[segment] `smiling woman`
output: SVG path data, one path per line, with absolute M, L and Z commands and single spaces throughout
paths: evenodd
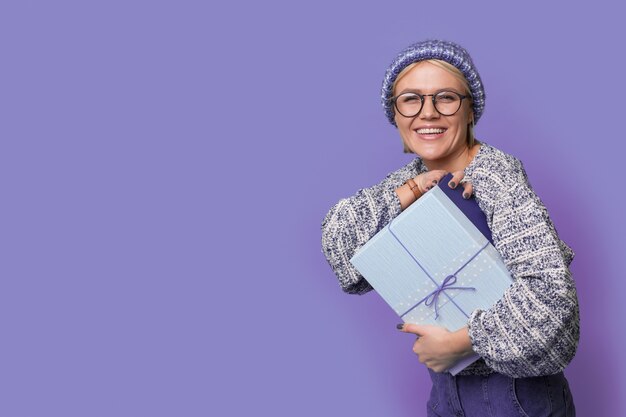
M 559 237 L 543 203 L 532 189 L 522 163 L 517 158 L 474 138 L 472 128 L 484 111 L 485 96 L 482 82 L 468 53 L 455 43 L 434 40 L 413 44 L 398 55 L 385 74 L 382 90 L 382 104 L 389 122 L 397 128 L 406 150 L 418 155 L 413 161 L 388 175 L 380 182 L 336 203 L 322 220 L 322 250 L 345 293 L 363 294 L 373 289 L 348 260 L 372 237 L 450 172 L 454 174 L 447 186 L 454 188 L 463 183 L 465 199 L 473 195 L 486 217 L 495 246 L 514 280 L 501 299 L 487 310 L 474 309 L 467 321 L 467 326 L 454 332 L 435 326 L 399 325 L 399 330 L 419 335 L 413 346 L 413 352 L 429 369 L 433 385 L 427 408 L 429 416 L 522 416 L 575 415 L 572 399 L 563 371 L 575 354 L 579 337 L 579 317 L 577 293 L 569 269 L 574 253 Z M 482 358 L 455 376 L 445 371 L 453 364 L 475 352 Z
M 410 118 L 416 116 L 420 111 L 424 103 L 424 95 L 416 97 L 414 94 L 418 92 L 405 91 L 398 87 L 406 75 L 410 73 L 414 73 L 413 69 L 418 66 L 428 64 L 444 70 L 450 75 L 456 79 L 456 84 L 460 84 L 463 88 L 450 88 L 449 91 L 442 91 L 435 95 L 425 95 L 432 96 L 432 100 L 438 112 L 443 115 L 452 115 L 459 111 L 461 106 L 468 103 L 471 121 L 467 126 L 467 142 L 470 149 L 475 143 L 473 128 L 474 127 L 473 112 L 471 109 L 471 91 L 468 81 L 458 68 L 444 61 L 437 59 L 430 59 L 410 64 L 399 73 L 393 85 L 392 90 L 397 95 L 393 100 L 397 114 L 393 116 L 397 126 L 396 118 L 398 113 L 403 116 Z M 404 153 L 416 153 L 404 141 Z M 453 96 L 446 95 L 445 92 L 452 92 Z
M 461 170 L 467 165 L 478 149 L 478 144 L 471 146 L 468 139 L 469 126 L 473 123 L 473 114 L 470 100 L 465 100 L 470 94 L 464 94 L 464 84 L 448 70 L 427 61 L 418 62 L 396 82 L 393 90 L 396 94 L 392 99 L 396 110 L 394 120 L 404 143 L 405 148 L 420 156 L 429 169 L 447 169 L 452 172 Z

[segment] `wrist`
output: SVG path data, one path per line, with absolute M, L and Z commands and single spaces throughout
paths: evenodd
M 409 178 L 405 183 L 413 194 L 415 198 L 415 200 L 419 199 L 423 194 L 423 192 L 413 178 Z
M 409 185 L 407 181 L 397 188 L 395 190 L 397 196 L 400 201 L 401 210 L 405 209 L 415 202 L 417 200 L 415 194 L 411 189 Z M 419 187 L 417 190 L 419 191 Z
M 450 346 L 453 351 L 455 355 L 457 355 L 462 358 L 474 354 L 471 341 L 467 327 L 464 327 L 454 332 L 450 332 Z

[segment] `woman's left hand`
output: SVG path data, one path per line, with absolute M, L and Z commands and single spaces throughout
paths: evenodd
M 413 346 L 413 352 L 417 354 L 420 362 L 425 364 L 429 368 L 436 372 L 444 372 L 461 359 L 472 354 L 473 352 L 470 338 L 466 327 L 455 332 L 451 332 L 441 326 L 405 324 L 399 329 L 404 332 L 416 334 L 418 337 Z

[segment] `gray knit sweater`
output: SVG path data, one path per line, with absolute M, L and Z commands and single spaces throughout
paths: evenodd
M 481 141 L 480 150 L 465 170 L 465 180 L 472 183 L 475 197 L 481 209 L 486 215 L 495 246 L 515 281 L 500 300 L 488 310 L 474 310 L 467 322 L 473 349 L 483 358 L 464 370 L 461 374 L 488 374 L 495 371 L 514 377 L 538 376 L 556 373 L 564 369 L 574 356 L 579 341 L 579 313 L 576 289 L 569 270 L 574 253 L 559 237 L 543 203 L 532 189 L 522 164 L 518 159 Z M 342 199 L 332 207 L 322 222 L 322 250 L 345 292 L 359 294 L 367 293 L 373 288 L 348 261 L 356 251 L 402 211 L 395 189 L 408 179 L 428 170 L 419 157 L 405 166 L 391 173 L 382 181 L 372 187 L 361 189 L 353 196 Z

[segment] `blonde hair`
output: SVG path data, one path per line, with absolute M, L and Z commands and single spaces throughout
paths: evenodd
M 407 66 L 399 73 L 394 82 L 392 88 L 393 95 L 395 93 L 395 89 L 398 82 L 401 79 L 412 69 L 419 64 L 424 62 L 428 62 L 449 72 L 463 84 L 464 94 L 469 96 L 469 101 L 471 104 L 471 92 L 469 83 L 461 71 L 451 64 L 445 61 L 437 59 L 429 59 L 427 60 L 415 62 Z M 468 124 L 467 131 L 467 144 L 468 148 L 472 148 L 475 143 L 475 138 L 473 130 L 474 125 L 473 116 L 472 118 L 472 122 Z M 403 140 L 404 153 L 413 153 L 406 145 Z M 473 112 L 472 108 L 469 109 Z

